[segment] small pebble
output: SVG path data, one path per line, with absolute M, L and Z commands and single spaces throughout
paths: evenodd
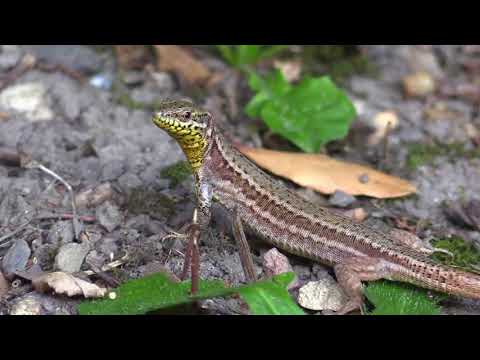
M 48 243 L 59 245 L 57 244 L 64 244 L 68 243 L 73 242 L 74 238 L 73 226 L 72 221 L 57 221 L 50 229 L 47 239 Z
M 108 232 L 112 232 L 114 230 L 120 225 L 123 220 L 123 215 L 117 206 L 108 201 L 97 207 L 96 216 L 98 221 Z
M 69 273 L 79 272 L 80 270 L 85 258 L 90 250 L 89 244 L 85 243 L 80 244 L 76 243 L 70 243 L 62 246 L 59 251 L 55 259 L 55 266 L 58 270 Z
M 22 239 L 17 239 L 9 249 L 3 258 L 2 263 L 2 267 L 4 275 L 9 279 L 13 278 L 15 272 L 20 271 L 24 271 L 31 253 L 30 247 L 26 241 Z
M 342 191 L 338 190 L 329 198 L 329 203 L 334 206 L 343 208 L 347 207 L 351 205 L 356 201 L 355 197 Z
M 360 176 L 359 175 L 359 179 L 358 177 L 359 182 L 363 184 L 367 184 L 369 182 L 369 178 L 368 174 L 364 174 Z
M 406 76 L 403 80 L 403 84 L 405 92 L 407 96 L 416 97 L 425 97 L 435 92 L 436 88 L 436 83 L 432 76 L 426 72 L 419 72 Z
M 1 107 L 7 110 L 13 110 L 24 114 L 27 120 L 32 122 L 49 120 L 53 119 L 54 114 L 50 108 L 47 99 L 47 90 L 42 83 L 24 83 L 17 85 L 8 87 L 0 93 L 0 107 Z
M 294 271 L 287 257 L 279 252 L 275 247 L 267 252 L 263 256 L 263 268 L 265 273 L 267 277 L 270 277 L 284 273 L 293 272 Z M 294 288 L 299 285 L 299 281 L 297 276 L 295 276 L 295 280 L 290 283 L 288 287 L 289 289 Z
M 16 300 L 13 305 L 10 311 L 9 315 L 42 315 L 44 311 L 41 303 L 37 297 L 31 296 L 27 295 Z
M 307 309 L 316 311 L 327 310 L 338 311 L 346 302 L 345 296 L 337 283 L 330 277 L 326 277 L 316 282 L 309 282 L 299 290 L 299 294 L 298 301 L 301 306 Z

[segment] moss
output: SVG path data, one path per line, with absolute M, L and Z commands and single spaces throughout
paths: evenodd
M 448 239 L 432 240 L 432 245 L 437 248 L 445 249 L 453 254 L 453 257 L 447 254 L 441 253 L 436 253 L 432 255 L 432 258 L 444 264 L 463 268 L 470 271 L 474 271 L 478 272 L 478 265 L 480 265 L 480 251 L 476 249 L 474 245 L 457 236 L 454 236 Z
M 170 166 L 163 169 L 160 174 L 162 178 L 169 178 L 171 187 L 175 187 L 182 182 L 192 174 L 192 170 L 190 164 L 186 161 L 181 161 Z
M 141 188 L 135 189 L 130 192 L 127 198 L 127 208 L 133 215 L 144 214 L 155 216 L 161 215 L 167 217 L 174 215 L 175 207 L 175 202 L 169 197 L 155 191 L 151 191 Z
M 448 157 L 449 160 L 453 160 L 457 158 L 474 158 L 480 156 L 480 149 L 476 148 L 468 151 L 463 143 L 453 143 L 451 144 L 413 144 L 409 146 L 409 153 L 407 159 L 407 165 L 410 169 L 414 169 L 419 166 L 431 163 L 438 157 L 443 156 Z
M 304 46 L 303 51 L 303 58 L 305 65 L 305 69 L 307 73 L 311 73 L 315 75 L 320 74 L 324 75 L 325 73 L 332 77 L 337 82 L 342 83 L 351 76 L 355 74 L 368 74 L 372 76 L 376 75 L 377 71 L 373 63 L 369 61 L 367 57 L 361 53 L 356 45 L 318 45 L 314 46 Z

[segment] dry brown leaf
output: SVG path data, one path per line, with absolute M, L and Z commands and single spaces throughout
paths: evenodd
M 211 74 L 208 68 L 204 64 L 193 57 L 190 53 L 179 46 L 171 45 L 153 45 L 157 55 L 157 65 L 160 71 L 172 71 L 182 77 L 190 83 L 200 85 L 205 83 L 210 78 Z
M 88 298 L 95 298 L 104 297 L 108 290 L 63 272 L 54 272 L 41 275 L 32 280 L 32 284 L 35 290 L 43 293 L 52 290 L 58 294 L 65 294 L 70 297 L 79 295 Z
M 353 195 L 365 195 L 378 198 L 394 198 L 408 195 L 416 192 L 415 186 L 407 181 L 386 174 L 361 165 L 337 160 L 321 154 L 292 153 L 244 147 L 240 147 L 240 151 L 261 167 L 277 175 L 288 179 L 302 186 L 308 187 L 326 194 L 331 194 L 338 190 Z
M 124 69 L 140 69 L 144 67 L 148 60 L 149 54 L 148 49 L 146 45 L 115 45 L 115 50 L 118 62 L 120 67 Z

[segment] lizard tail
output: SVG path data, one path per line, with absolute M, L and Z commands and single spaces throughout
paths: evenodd
M 418 264 L 416 272 L 409 271 L 400 275 L 399 279 L 416 285 L 452 295 L 475 299 L 480 299 L 480 275 L 444 265 L 439 264 L 424 260 L 423 264 Z

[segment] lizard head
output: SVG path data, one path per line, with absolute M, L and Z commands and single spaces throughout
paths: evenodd
M 198 170 L 202 164 L 208 145 L 212 130 L 210 125 L 212 117 L 210 113 L 195 107 L 192 103 L 184 101 L 167 101 L 160 104 L 157 111 L 154 115 L 152 120 L 155 125 L 164 130 L 179 143 L 194 171 Z

